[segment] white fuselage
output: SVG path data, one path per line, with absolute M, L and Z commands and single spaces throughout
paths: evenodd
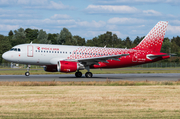
M 54 45 L 36 44 L 21 44 L 23 45 L 18 45 L 14 47 L 9 51 L 3 54 L 3 58 L 8 61 L 18 63 L 24 64 L 41 65 L 48 65 L 57 64 L 57 61 L 61 60 L 72 59 L 78 59 L 83 58 L 96 57 L 112 55 L 124 53 L 126 53 L 128 49 L 111 48 L 93 47 L 76 46 L 58 45 Z M 129 51 L 134 51 L 129 49 Z M 19 52 L 18 50 L 19 48 Z

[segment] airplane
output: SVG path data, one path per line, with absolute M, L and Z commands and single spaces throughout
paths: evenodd
M 119 68 L 133 66 L 148 63 L 154 62 L 172 57 L 170 54 L 160 52 L 164 37 L 165 33 L 167 29 L 168 23 L 167 21 L 159 21 L 154 27 L 136 47 L 129 49 L 116 48 L 98 47 L 77 46 L 61 45 L 38 44 L 22 44 L 14 46 L 13 48 L 6 52 L 2 55 L 3 59 L 8 60 L 6 61 L 23 64 L 28 64 L 27 71 L 25 73 L 26 77 L 30 75 L 29 70 L 29 65 L 39 65 L 44 66 L 44 70 L 48 72 L 63 72 L 67 73 L 72 72 L 76 72 L 75 75 L 77 77 L 82 77 L 82 73 L 79 71 L 86 69 L 85 77 L 90 78 L 94 75 L 90 71 L 90 69 L 95 68 Z

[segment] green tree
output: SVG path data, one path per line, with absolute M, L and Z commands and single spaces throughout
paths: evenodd
M 121 38 L 117 38 L 115 42 L 114 43 L 113 47 L 116 48 L 122 48 L 123 47 L 122 40 Z
M 164 38 L 163 43 L 161 48 L 161 52 L 165 53 L 169 53 L 169 48 L 171 47 L 171 43 L 169 39 L 170 38 Z
M 26 37 L 26 33 L 24 29 L 23 28 L 19 28 L 19 29 L 14 31 L 14 35 L 13 35 L 12 39 L 11 43 L 12 41 L 12 46 L 18 45 L 19 44 L 23 44 L 27 42 L 30 42 L 28 41 L 27 41 Z
M 177 37 L 173 37 L 171 40 L 171 42 L 175 42 L 180 48 L 180 37 L 178 35 Z
M 48 36 L 48 40 L 51 41 L 52 44 L 57 44 L 57 39 L 56 41 L 57 37 L 57 34 L 53 34 L 49 33 Z
M 0 63 L 5 62 L 2 58 L 2 54 L 7 51 L 10 50 L 11 46 L 11 42 L 10 44 L 9 40 L 7 36 L 0 35 Z
M 86 46 L 94 46 L 93 40 L 87 40 Z
M 177 44 L 176 42 L 172 42 L 168 49 L 171 48 L 170 50 L 172 50 L 170 52 L 173 53 L 175 53 L 180 54 L 180 49 L 179 51 L 180 48 Z M 169 50 L 168 52 L 169 54 Z
M 12 36 L 11 37 L 13 36 L 13 31 L 11 29 L 8 34 L 8 36 Z
M 75 38 L 77 42 L 77 45 L 80 46 L 85 46 L 86 45 L 85 38 L 81 38 L 80 36 L 73 36 L 73 38 Z
M 37 39 L 38 33 L 38 29 L 32 29 L 28 28 L 25 30 L 26 34 L 26 38 L 30 41 L 35 41 L 33 40 Z
M 52 41 L 48 40 L 48 34 L 47 36 L 46 31 L 44 31 L 41 29 L 38 34 L 37 39 L 40 44 L 51 44 L 51 42 Z
M 68 32 L 70 31 L 66 28 L 63 28 L 60 33 L 59 35 L 58 33 L 57 40 L 57 44 L 65 44 L 65 41 L 67 45 L 68 43 L 69 45 L 69 38 L 73 39 L 72 38 L 72 36 L 71 32 Z M 66 42 L 66 38 L 68 38 L 68 41 Z
M 67 37 L 66 35 L 65 42 L 64 44 L 67 45 L 77 45 L 77 43 L 76 39 L 69 35 Z
M 125 46 L 127 47 L 125 48 L 132 48 L 131 43 L 132 45 L 132 42 L 128 36 L 124 41 L 123 41 Z
M 113 47 L 112 42 L 113 42 L 112 33 L 113 32 L 108 31 L 104 34 L 105 36 L 105 40 L 104 38 L 106 46 L 109 47 Z
M 91 40 L 93 41 L 93 46 L 100 47 L 104 46 L 102 45 L 103 43 L 101 42 L 103 41 L 99 39 L 101 38 L 95 37 Z

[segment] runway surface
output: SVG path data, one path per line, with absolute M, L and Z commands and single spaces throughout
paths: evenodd
M 55 81 L 64 81 L 62 82 L 69 81 L 106 81 L 108 79 L 112 81 L 130 80 L 131 81 L 146 81 L 144 80 L 153 81 L 176 81 L 180 80 L 180 73 L 168 73 L 164 74 L 94 74 L 92 78 L 87 78 L 83 75 L 81 78 L 77 78 L 73 75 L 75 74 L 59 75 L 31 75 L 27 77 L 23 75 L 0 75 L 0 81 Z

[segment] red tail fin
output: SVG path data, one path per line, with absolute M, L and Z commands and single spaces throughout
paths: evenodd
M 165 33 L 167 29 L 168 22 L 164 21 L 159 21 L 161 22 L 158 22 L 155 26 L 146 36 L 135 48 L 132 48 L 138 50 L 143 50 L 147 49 L 152 50 L 155 52 L 160 52 L 164 37 Z

